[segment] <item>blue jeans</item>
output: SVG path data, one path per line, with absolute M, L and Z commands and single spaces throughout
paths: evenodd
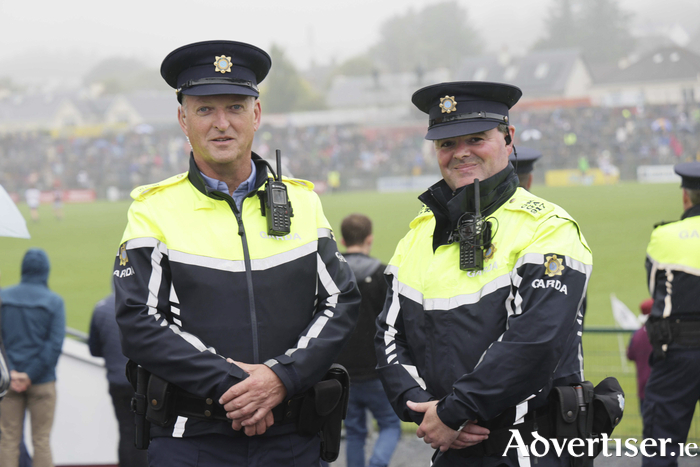
M 366 467 L 364 450 L 367 433 L 367 424 L 366 413 L 367 409 L 372 413 L 379 426 L 379 436 L 375 444 L 374 449 L 369 461 L 369 467 L 387 467 L 401 435 L 401 425 L 388 400 L 379 378 L 360 382 L 351 382 L 349 394 L 349 403 L 347 415 L 345 420 L 346 434 L 347 467 Z

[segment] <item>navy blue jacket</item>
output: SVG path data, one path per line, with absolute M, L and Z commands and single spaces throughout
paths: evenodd
M 10 369 L 27 373 L 33 385 L 54 381 L 56 377 L 55 368 L 60 354 L 65 333 L 65 315 L 63 298 L 48 288 L 47 283 L 50 267 L 48 257 L 44 251 L 39 249 L 31 249 L 25 254 L 22 265 L 21 284 L 0 291 L 2 322 L 2 335 L 7 354 Z
M 88 343 L 90 353 L 94 356 L 104 358 L 107 371 L 107 379 L 111 385 L 126 386 L 130 386 L 125 374 L 125 369 L 127 358 L 123 355 L 121 347 L 119 329 L 116 321 L 115 308 L 115 294 L 113 293 L 103 299 L 95 306 L 91 322 Z

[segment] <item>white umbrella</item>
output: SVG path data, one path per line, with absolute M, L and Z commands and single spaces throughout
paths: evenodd
M 5 189 L 0 184 L 0 236 L 24 238 L 30 239 L 30 235 L 27 229 L 26 222 L 22 215 L 16 206 L 14 202 Z

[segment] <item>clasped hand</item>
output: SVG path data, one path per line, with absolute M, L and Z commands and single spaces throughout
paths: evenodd
M 11 370 L 10 374 L 11 378 L 10 389 L 18 393 L 26 391 L 31 385 L 31 380 L 27 373 L 19 372 L 15 370 Z
M 248 373 L 249 377 L 228 389 L 221 397 L 219 402 L 227 412 L 227 417 L 232 420 L 232 428 L 237 431 L 243 429 L 247 436 L 263 434 L 268 428 L 274 424 L 272 409 L 283 401 L 286 396 L 286 388 L 276 374 L 267 365 L 257 364 L 248 364 L 227 359 L 227 361 L 236 365 Z
M 453 430 L 442 422 L 437 414 L 436 408 L 438 401 L 432 401 L 421 403 L 416 403 L 408 400 L 407 404 L 408 408 L 416 412 L 425 413 L 423 420 L 416 433 L 418 437 L 423 439 L 426 444 L 430 444 L 432 448 L 445 452 L 449 449 L 461 449 L 478 444 L 488 438 L 489 430 L 476 424 L 476 422 L 470 421 L 459 431 Z

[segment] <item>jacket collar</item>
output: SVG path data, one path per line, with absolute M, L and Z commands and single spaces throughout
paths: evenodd
M 460 188 L 453 192 L 443 179 L 432 186 L 418 198 L 433 211 L 436 221 L 433 239 L 433 249 L 435 250 L 441 245 L 449 243 L 460 217 L 467 212 L 475 212 L 474 184 L 470 184 Z M 513 196 L 519 184 L 518 178 L 510 162 L 507 167 L 500 172 L 485 180 L 480 182 L 480 202 L 481 214 L 485 218 L 492 214 L 509 199 Z
M 695 205 L 690 208 L 684 212 L 681 218 L 681 220 L 691 217 L 700 216 L 700 205 Z
M 191 184 L 200 192 L 209 198 L 216 199 L 221 199 L 221 196 L 214 196 L 211 194 L 214 190 L 210 189 L 205 182 L 191 152 L 190 156 L 188 178 Z M 256 179 L 254 189 L 250 191 L 253 193 L 256 191 L 264 184 L 268 177 L 267 163 L 259 156 L 256 153 L 252 152 L 251 158 L 256 168 Z

